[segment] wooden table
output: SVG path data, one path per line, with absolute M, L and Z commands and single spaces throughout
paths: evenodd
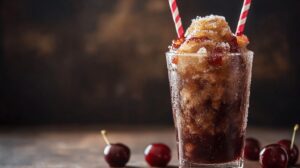
M 173 128 L 167 127 L 143 127 L 139 126 L 131 127 L 126 127 L 122 126 L 118 127 L 104 126 L 74 126 L 72 127 L 63 127 L 59 128 L 47 127 L 37 127 L 17 129 L 1 129 L 0 134 L 0 167 L 3 168 L 103 168 L 108 167 L 104 161 L 103 154 L 104 142 L 100 136 L 99 129 L 107 129 L 109 133 L 109 139 L 113 142 L 121 142 L 127 144 L 131 149 L 132 155 L 128 166 L 138 168 L 147 166 L 143 158 L 143 152 L 147 144 L 154 142 L 162 142 L 168 144 L 173 150 L 173 158 L 171 162 L 172 167 L 176 167 L 177 160 L 176 159 L 175 137 Z M 248 135 L 250 136 L 257 137 L 261 142 L 264 145 L 271 143 L 283 138 L 290 138 L 290 130 L 278 129 L 248 128 Z M 250 162 L 246 161 L 245 168 L 259 168 L 258 162 Z M 296 142 L 300 145 L 300 136 L 298 136 Z

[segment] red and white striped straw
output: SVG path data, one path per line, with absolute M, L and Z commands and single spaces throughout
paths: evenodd
M 243 34 L 244 32 L 245 25 L 247 18 L 248 14 L 251 4 L 251 0 L 244 0 L 244 1 L 241 13 L 238 24 L 236 32 L 236 36 L 237 34 L 238 36 Z
M 179 38 L 184 37 L 184 30 L 182 24 L 181 18 L 179 14 L 178 6 L 177 5 L 176 0 L 169 0 L 170 10 L 171 8 L 172 15 L 175 25 L 176 30 L 178 37 Z

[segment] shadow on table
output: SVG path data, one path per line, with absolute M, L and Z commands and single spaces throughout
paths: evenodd
M 300 168 L 300 164 L 297 164 L 297 165 L 289 167 L 290 168 Z M 166 167 L 164 168 L 178 168 L 178 166 L 175 166 L 171 165 Z M 128 166 L 125 168 L 140 168 L 142 167 L 132 166 Z
M 178 168 L 178 166 L 175 166 L 171 165 L 166 167 L 164 168 Z M 126 168 L 140 168 L 142 167 L 132 166 L 126 166 Z

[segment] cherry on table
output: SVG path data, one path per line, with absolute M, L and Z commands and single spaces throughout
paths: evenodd
M 299 128 L 299 125 L 297 124 L 295 124 L 293 128 L 293 134 L 290 142 L 290 140 L 282 140 L 277 143 L 281 145 L 286 149 L 286 150 L 288 154 L 289 158 L 289 160 L 288 164 L 291 166 L 296 164 L 298 159 L 299 153 L 298 147 L 296 146 L 294 142 L 295 142 L 296 133 Z
M 171 152 L 170 148 L 166 145 L 161 143 L 154 143 L 147 146 L 144 152 L 146 162 L 151 166 L 154 167 L 166 167 L 171 159 Z
M 288 155 L 286 151 L 281 145 L 277 144 L 272 144 L 265 147 L 261 150 L 260 155 L 259 162 L 262 167 L 263 168 L 287 168 L 288 162 Z
M 290 140 L 282 139 L 284 140 L 280 140 L 279 142 L 276 142 L 281 145 L 282 145 L 283 148 L 287 151 L 288 155 L 288 165 L 295 165 L 297 162 L 299 154 L 299 150 L 297 146 L 295 145 L 297 144 L 293 144 L 292 148 L 290 148 L 291 146 L 291 142 Z
M 259 141 L 253 138 L 246 138 L 245 143 L 244 153 L 244 157 L 249 160 L 253 160 L 254 161 L 259 160 L 260 146 L 260 145 Z
M 109 142 L 106 136 L 106 131 L 102 129 L 101 133 L 107 145 L 106 146 L 104 150 L 104 154 L 106 162 L 108 163 L 110 167 L 123 167 L 126 165 L 130 158 L 130 149 L 125 145 L 121 143 L 115 143 L 113 144 Z
M 111 144 L 106 146 L 104 150 L 105 159 L 110 166 L 113 167 L 124 167 L 129 160 L 130 156 L 130 151 L 128 147 L 123 144 L 119 143 L 115 143 L 117 144 Z

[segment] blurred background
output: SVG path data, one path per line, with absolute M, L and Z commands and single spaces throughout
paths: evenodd
M 30 125 L 85 124 L 171 125 L 172 117 L 167 72 L 164 54 L 168 49 L 167 47 L 176 36 L 171 14 L 166 0 L 51 0 L 1 0 L 0 54 L 0 124 L 17 126 Z M 253 0 L 245 32 L 251 40 L 249 48 L 255 52 L 249 119 L 249 125 L 255 126 L 282 127 L 289 127 L 300 120 L 300 78 L 299 31 L 300 1 L 292 0 L 280 1 L 282 0 Z M 215 0 L 204 1 L 194 0 L 178 0 L 178 4 L 185 29 L 190 23 L 191 19 L 198 15 L 202 16 L 212 14 L 224 15 L 234 31 L 240 12 L 242 0 L 229 0 L 225 1 Z

